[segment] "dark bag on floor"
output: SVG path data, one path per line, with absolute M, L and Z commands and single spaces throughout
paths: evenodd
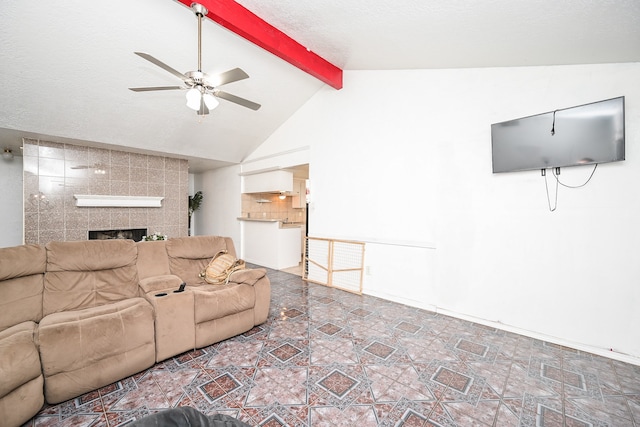
M 190 407 L 181 407 L 162 411 L 135 421 L 128 425 L 132 427 L 251 427 L 250 425 L 227 415 L 218 414 L 207 416 Z

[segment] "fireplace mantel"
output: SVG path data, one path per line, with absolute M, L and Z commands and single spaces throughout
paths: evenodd
M 74 195 L 77 207 L 162 207 L 161 202 L 165 197 L 133 196 L 96 195 Z

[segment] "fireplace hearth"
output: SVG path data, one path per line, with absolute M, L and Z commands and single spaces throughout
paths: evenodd
M 131 239 L 137 242 L 142 240 L 143 236 L 147 235 L 147 228 L 138 228 L 136 229 L 125 229 L 103 230 L 88 230 L 88 240 L 124 239 Z

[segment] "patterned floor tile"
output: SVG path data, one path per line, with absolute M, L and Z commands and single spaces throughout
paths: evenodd
M 627 396 L 607 396 L 602 400 L 584 398 L 572 398 L 565 400 L 565 414 L 569 415 L 575 418 L 583 418 L 590 417 L 602 422 L 610 426 L 620 426 L 633 425 L 634 416 Z
M 531 376 L 530 374 L 528 361 L 516 360 L 512 363 L 503 393 L 503 397 L 512 398 L 523 398 L 525 394 L 540 396 L 558 396 L 561 392 L 561 387 L 555 382 L 551 380 L 546 380 L 541 377 L 540 373 L 539 366 L 531 371 Z
M 395 326 L 396 329 L 399 330 L 406 332 L 410 334 L 414 334 L 419 331 L 423 327 L 404 321 Z
M 471 426 L 493 426 L 496 418 L 500 402 L 499 400 L 481 400 L 474 405 L 464 402 L 450 402 L 442 403 L 442 405 L 449 415 L 455 420 L 458 425 Z
M 376 401 L 397 401 L 403 398 L 410 400 L 422 400 L 426 401 L 433 400 L 433 397 L 412 365 L 395 365 L 391 366 L 375 365 L 365 366 L 365 371 L 372 384 L 371 389 Z
M 318 365 L 337 363 L 358 363 L 358 358 L 352 341 L 344 339 L 336 339 L 334 340 L 314 340 L 311 344 L 311 363 Z
M 360 338 L 365 339 L 373 337 L 387 336 L 388 332 L 387 328 L 388 324 L 381 319 L 369 319 L 365 320 L 358 317 L 355 317 L 348 320 L 354 338 Z
M 473 378 L 451 370 L 441 365 L 430 379 L 446 387 L 452 388 L 462 394 L 466 394 L 473 383 Z
M 257 369 L 254 380 L 255 384 L 248 396 L 246 406 L 264 406 L 276 402 L 288 405 L 299 405 L 306 404 L 307 390 L 306 386 L 307 380 L 307 369 L 303 368 L 282 369 L 274 367 Z
M 290 359 L 301 353 L 303 351 L 290 344 L 286 343 L 271 351 L 270 353 L 279 360 L 283 362 L 287 362 Z
M 312 407 L 334 407 L 342 410 L 352 405 L 357 405 L 372 404 L 374 401 L 371 390 L 371 382 L 360 365 L 348 365 L 335 364 L 327 366 L 313 366 L 309 368 L 308 375 L 308 404 Z
M 219 344 L 221 345 L 215 347 L 215 352 L 213 352 L 205 366 L 210 367 L 219 366 L 255 366 L 259 353 L 263 346 L 263 342 L 258 342 L 248 341 L 244 342 L 230 341 L 225 341 Z
M 377 341 L 375 341 L 363 349 L 363 350 L 382 359 L 386 359 L 397 350 L 393 347 L 389 346 Z
M 207 399 L 209 402 L 213 402 L 237 389 L 241 387 L 241 383 L 239 382 L 229 374 L 225 373 L 204 384 L 199 387 L 202 393 Z
M 258 355 L 258 359 L 256 363 L 256 367 L 275 366 L 285 368 L 293 366 L 309 366 L 309 340 L 292 340 L 286 339 L 284 340 L 270 340 L 264 341 L 264 346 Z
M 323 325 L 322 326 L 317 328 L 317 330 L 325 334 L 325 335 L 332 336 L 344 329 L 343 328 L 329 322 L 328 322 Z
M 448 359 L 457 360 L 457 356 L 448 349 L 447 349 L 444 343 L 438 339 L 424 337 L 426 338 L 400 338 L 399 342 L 413 362 L 429 362 L 434 359 L 444 360 Z
M 371 406 L 365 405 L 359 405 L 355 406 L 350 406 L 344 410 L 334 407 L 319 407 L 311 409 L 311 416 L 310 421 L 312 426 L 319 427 L 350 427 L 354 426 L 363 427 L 374 427 L 378 425 L 374 410 Z
M 520 426 L 519 418 L 520 411 L 513 411 L 513 402 L 506 402 L 501 401 L 498 408 L 495 422 L 494 426 L 507 427 L 516 427 Z M 520 407 L 520 400 L 517 406 Z
M 378 425 L 386 427 L 406 425 L 410 425 L 417 422 L 427 420 L 434 412 L 437 402 L 433 401 L 413 401 L 403 398 L 395 402 L 381 403 L 373 404 L 378 421 Z
M 341 399 L 348 392 L 358 384 L 357 380 L 338 370 L 334 370 L 328 375 L 319 381 L 318 384 L 326 390 Z

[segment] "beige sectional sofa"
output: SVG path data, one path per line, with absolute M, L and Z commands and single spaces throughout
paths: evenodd
M 44 246 L 28 245 L 0 249 L 0 386 L 0 418 L 6 426 L 18 426 L 36 414 L 45 402 L 59 403 L 141 371 L 160 361 L 195 348 L 200 348 L 242 333 L 267 320 L 270 302 L 270 283 L 264 269 L 250 269 L 234 273 L 228 285 L 208 285 L 198 276 L 217 251 L 224 249 L 235 255 L 232 239 L 216 236 L 198 236 L 137 243 L 130 240 L 104 240 L 69 242 L 51 242 Z M 187 284 L 183 292 L 176 292 L 183 281 Z

